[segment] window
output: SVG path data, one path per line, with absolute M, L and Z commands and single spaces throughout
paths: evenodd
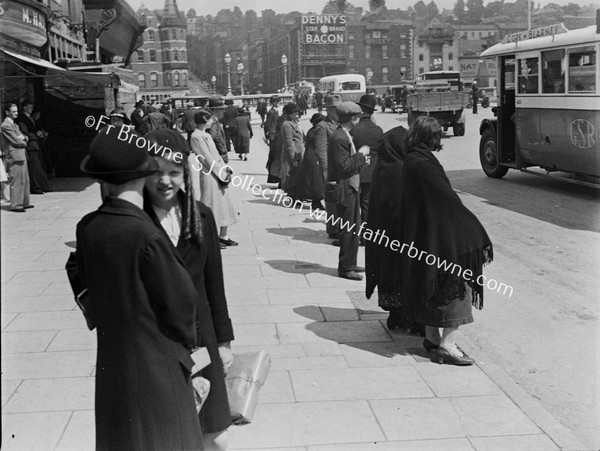
M 172 38 L 173 40 L 177 40 L 177 30 L 172 30 Z
M 169 62 L 170 60 L 169 50 L 165 49 L 163 51 L 163 61 L 165 62 Z
M 596 58 L 596 53 L 593 46 L 570 49 L 568 54 L 569 92 L 575 93 L 584 92 L 595 92 L 597 88 L 595 80 L 595 75 L 597 63 Z
M 423 54 L 419 54 L 419 61 L 424 61 L 424 56 Z
M 424 69 L 422 66 L 420 69 L 419 67 L 419 72 L 420 74 L 424 73 Z
M 365 58 L 371 58 L 371 45 L 365 45 Z
M 178 53 L 179 54 L 178 50 L 173 50 L 173 61 L 179 61 L 179 57 Z
M 401 74 L 404 78 L 405 77 L 408 75 L 408 71 L 407 66 L 402 66 L 400 68 Z
M 138 76 L 138 84 L 140 88 L 145 88 L 146 86 L 146 78 L 144 73 L 139 73 Z
M 449 66 L 448 69 L 449 71 L 453 71 L 454 70 L 453 66 Z
M 565 55 L 564 50 L 555 50 L 551 51 L 542 52 L 542 93 L 565 93 L 565 76 L 563 63 Z
M 150 86 L 153 87 L 157 87 L 158 85 L 158 75 L 156 72 L 152 72 L 150 75 Z
M 187 73 L 183 72 L 185 73 L 182 73 L 182 86 L 186 86 L 188 85 L 187 80 L 188 76 L 187 78 Z
M 448 60 L 453 60 L 453 52 L 449 52 L 448 56 Z
M 355 59 L 355 45 L 353 44 L 349 44 L 348 47 L 348 58 L 351 59 Z
M 144 62 L 144 52 L 140 50 L 141 51 L 137 51 L 137 62 Z
M 149 52 L 150 62 L 156 62 L 156 50 L 152 49 Z
M 185 50 L 181 50 L 181 59 L 182 61 L 186 61 L 186 54 Z
M 388 77 L 389 72 L 389 68 L 385 66 L 383 67 L 382 68 L 382 82 L 384 83 L 388 83 L 389 81 L 389 75 Z
M 387 59 L 389 58 L 388 53 L 388 45 L 382 45 L 382 58 Z
M 174 86 L 176 87 L 180 86 L 180 76 L 179 72 L 175 72 L 174 75 Z
M 148 41 L 155 41 L 155 34 L 154 30 L 148 30 Z
M 164 85 L 167 86 L 172 86 L 172 76 L 170 71 L 166 71 L 164 74 Z
M 422 41 L 420 41 L 418 42 L 419 48 L 423 48 L 424 44 Z
M 406 44 L 401 44 L 400 47 L 400 57 L 405 58 L 403 57 L 407 57 L 407 48 Z
M 380 39 L 381 37 L 381 31 L 373 31 L 372 36 L 375 39 Z
M 348 33 L 348 41 L 354 41 L 355 39 L 355 35 L 352 33 Z
M 526 58 L 519 60 L 518 85 L 518 92 L 522 94 L 534 94 L 538 93 L 538 83 L 539 65 L 537 57 L 532 57 L 530 58 Z

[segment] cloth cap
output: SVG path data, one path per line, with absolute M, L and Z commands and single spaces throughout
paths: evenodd
M 341 102 L 342 104 L 342 99 L 340 95 L 338 94 L 330 94 L 325 97 L 325 106 L 328 107 L 337 107 Z
M 273 96 L 269 99 L 270 104 L 271 103 L 279 102 L 281 100 L 279 96 L 275 95 Z
M 336 108 L 336 112 L 338 116 L 340 123 L 346 122 L 352 119 L 353 115 L 357 115 L 363 113 L 360 107 L 357 103 L 346 101 L 340 103 Z
M 145 102 L 142 100 L 140 100 L 135 103 L 135 107 L 138 108 L 143 106 Z
M 299 112 L 299 108 L 295 103 L 289 102 L 291 103 L 288 103 L 284 106 L 283 111 L 284 114 L 292 114 L 296 112 Z
M 324 114 L 316 113 L 311 117 L 310 122 L 314 125 L 315 125 L 324 120 L 325 118 Z
M 361 97 L 359 103 L 358 101 L 358 105 L 371 111 L 368 112 L 372 112 L 375 110 L 376 104 L 376 97 L 370 94 L 366 94 Z
M 224 103 L 226 104 L 224 105 L 233 105 L 234 103 L 235 102 L 231 99 L 226 99 Z
M 105 127 L 101 129 L 90 145 L 90 152 L 82 161 L 80 168 L 83 172 L 94 178 L 113 184 L 120 184 L 148 176 L 158 171 L 158 163 L 150 158 L 146 146 L 146 140 L 135 132 L 128 124 L 120 127 Z

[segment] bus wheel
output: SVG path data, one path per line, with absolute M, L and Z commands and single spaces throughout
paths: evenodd
M 465 134 L 465 124 L 463 123 L 458 123 L 453 125 L 453 134 L 456 136 L 464 136 Z
M 488 129 L 483 132 L 480 142 L 480 163 L 486 175 L 492 178 L 502 178 L 508 171 L 508 167 L 498 165 L 498 159 L 496 137 L 492 130 Z

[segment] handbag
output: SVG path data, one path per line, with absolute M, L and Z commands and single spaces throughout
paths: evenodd
M 225 173 L 226 171 L 226 175 L 223 180 L 220 176 L 216 176 L 218 182 L 221 187 L 225 187 L 228 186 L 232 179 L 232 173 L 230 169 L 226 167 Z
M 78 269 L 76 252 L 70 252 L 65 268 L 75 299 L 75 301 L 81 310 L 85 318 L 88 329 L 92 330 L 96 327 L 90 313 L 90 306 L 92 301 L 88 290 L 84 285 L 79 275 Z
M 235 424 L 245 424 L 251 422 L 257 406 L 260 388 L 264 385 L 270 369 L 271 363 L 270 357 L 264 350 L 259 352 L 253 352 L 237 354 L 233 355 L 233 361 L 226 377 L 226 387 L 230 406 L 232 421 Z

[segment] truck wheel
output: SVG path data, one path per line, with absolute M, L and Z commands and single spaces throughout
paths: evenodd
M 464 136 L 465 134 L 465 124 L 463 123 L 453 124 L 453 134 L 456 136 Z
M 483 169 L 487 176 L 493 178 L 501 178 L 507 173 L 509 168 L 505 166 L 500 166 L 498 162 L 498 156 L 496 136 L 492 130 L 488 129 L 483 132 L 480 142 L 480 148 L 479 152 L 480 156 L 480 162 Z

